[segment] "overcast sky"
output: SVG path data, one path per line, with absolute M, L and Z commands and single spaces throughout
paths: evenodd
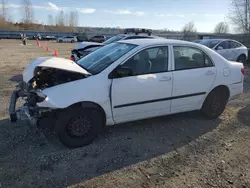
M 58 0 L 44 1 L 31 0 L 33 7 L 35 20 L 46 24 L 48 21 L 48 15 L 51 14 L 55 17 L 61 9 L 65 11 L 65 12 L 76 11 L 78 12 L 79 24 L 81 26 L 116 27 L 142 27 L 156 29 L 162 29 L 167 28 L 171 30 L 180 30 L 184 24 L 190 21 L 194 22 L 196 27 L 199 32 L 212 32 L 216 24 L 221 21 L 225 21 L 229 11 L 230 0 L 123 0 Z M 20 21 L 21 17 L 21 10 L 20 8 L 21 0 L 8 0 L 10 13 L 14 21 Z

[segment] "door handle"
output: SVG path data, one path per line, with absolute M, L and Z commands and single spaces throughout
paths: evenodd
M 161 81 L 170 81 L 171 79 L 171 77 L 162 77 L 158 80 Z
M 209 75 L 214 75 L 216 73 L 212 71 L 208 71 L 204 74 Z

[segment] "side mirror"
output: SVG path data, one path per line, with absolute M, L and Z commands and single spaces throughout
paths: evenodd
M 124 67 L 120 66 L 118 67 L 113 71 L 112 71 L 110 75 L 109 73 L 109 79 L 118 78 L 130 76 L 134 75 L 133 74 L 133 72 L 131 68 L 127 67 Z
M 218 45 L 217 50 L 223 50 L 224 48 L 220 46 L 219 47 Z

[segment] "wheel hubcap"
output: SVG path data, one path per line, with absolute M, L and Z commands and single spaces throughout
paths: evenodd
M 245 61 L 245 59 L 243 57 L 239 59 L 239 62 L 244 63 Z
M 212 109 L 215 111 L 216 111 L 220 108 L 221 104 L 219 99 L 216 97 L 214 97 L 214 99 L 211 105 Z
M 92 124 L 91 120 L 84 116 L 79 116 L 77 117 L 72 119 L 68 126 L 68 132 L 71 136 L 76 137 L 82 137 L 86 135 L 89 131 L 92 126 Z

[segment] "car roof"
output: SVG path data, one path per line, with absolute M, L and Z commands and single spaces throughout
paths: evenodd
M 180 40 L 168 39 L 163 39 L 161 38 L 157 39 L 135 39 L 121 40 L 117 42 L 119 42 L 131 44 L 134 44 L 140 46 L 146 46 L 155 45 L 159 45 L 166 44 L 164 45 L 176 44 L 189 45 L 198 46 L 200 46 L 198 47 L 203 46 L 203 45 L 191 42 Z
M 238 43 L 242 45 L 244 45 L 242 43 L 233 39 L 202 39 L 201 41 L 200 39 L 200 43 L 202 41 L 220 41 L 218 42 L 227 41 L 233 41 Z
M 141 37 L 155 38 L 160 38 L 160 37 L 152 35 L 142 34 L 137 34 L 139 35 L 133 34 L 119 34 L 115 36 L 123 36 L 124 38 L 136 36 Z
M 199 41 L 221 41 L 232 40 L 230 39 L 203 39 L 201 40 Z

